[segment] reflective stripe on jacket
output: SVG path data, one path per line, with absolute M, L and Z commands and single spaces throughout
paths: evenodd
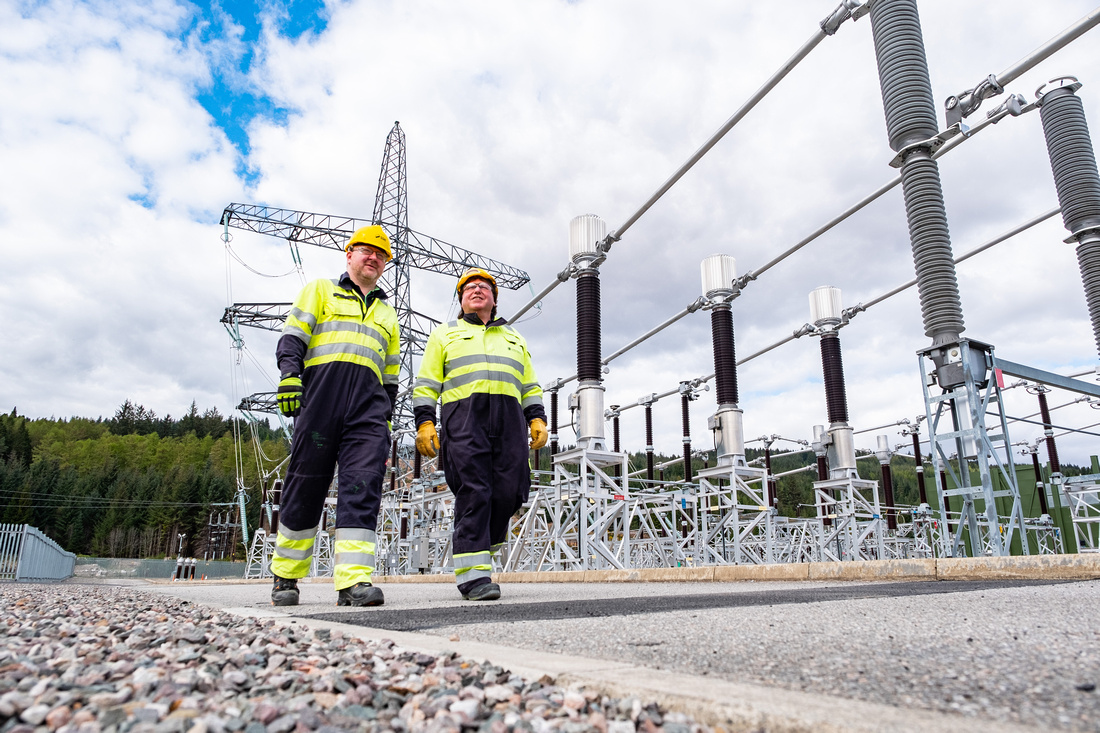
M 436 327 L 429 336 L 417 378 L 414 383 L 413 402 L 417 424 L 429 419 L 434 421 L 435 405 L 440 398 L 444 406 L 477 394 L 499 395 L 514 398 L 526 415 L 535 412 L 543 415 L 542 390 L 535 374 L 525 339 L 502 319 L 497 319 L 486 325 L 462 318 Z
M 400 364 L 398 320 L 394 308 L 382 299 L 386 296 L 376 288 L 374 297 L 364 298 L 349 279 L 346 284 L 340 279 L 312 281 L 301 290 L 290 311 L 283 330 L 283 337 L 292 336 L 306 346 L 301 366 L 305 370 L 331 362 L 348 362 L 371 368 L 383 386 L 398 385 Z M 280 370 L 286 370 L 280 358 Z

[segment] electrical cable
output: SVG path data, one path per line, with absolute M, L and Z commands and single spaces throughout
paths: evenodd
M 266 274 L 255 269 L 249 265 L 238 255 L 235 252 L 227 242 L 226 249 L 229 255 L 248 271 L 260 277 L 275 279 L 289 276 L 298 271 L 297 267 L 293 268 L 285 273 L 279 274 Z

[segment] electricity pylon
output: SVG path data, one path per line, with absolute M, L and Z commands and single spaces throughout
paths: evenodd
M 524 271 L 408 228 L 405 136 L 396 122 L 387 138 L 372 217 L 367 220 L 270 207 L 262 205 L 232 203 L 223 211 L 221 225 L 286 239 L 297 262 L 297 244 L 302 243 L 343 251 L 345 243 L 359 227 L 380 223 L 391 237 L 394 257 L 387 267 L 380 283 L 397 312 L 402 338 L 399 399 L 393 422 L 395 429 L 412 427 L 411 393 L 413 356 L 422 354 L 429 333 L 439 321 L 412 309 L 410 294 L 410 272 L 415 269 L 457 276 L 470 267 L 478 267 L 493 274 L 499 287 L 515 290 L 529 282 L 529 275 Z M 227 308 L 221 320 L 234 338 L 239 339 L 236 328 L 242 325 L 280 331 L 291 303 L 243 303 Z M 239 409 L 273 412 L 274 402 L 267 393 L 246 398 Z

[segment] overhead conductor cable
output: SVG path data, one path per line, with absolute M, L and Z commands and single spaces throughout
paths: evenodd
M 619 241 L 627 230 L 647 211 L 785 77 L 827 36 L 833 35 L 842 23 L 849 18 L 857 19 L 867 13 L 867 4 L 851 0 L 844 0 L 831 14 L 820 23 L 818 29 L 721 127 L 633 214 L 620 226 L 601 241 L 600 250 L 605 256 L 613 243 Z M 551 283 L 513 315 L 508 322 L 513 323 L 571 275 L 568 267 Z

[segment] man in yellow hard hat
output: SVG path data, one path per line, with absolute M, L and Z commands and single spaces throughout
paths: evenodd
M 525 339 L 496 314 L 498 289 L 492 274 L 477 268 L 468 269 L 456 283 L 463 315 L 457 320 L 435 327 L 426 345 L 413 393 L 415 422 L 418 424 L 417 449 L 423 456 L 434 457 L 441 447 L 435 426 L 437 401 L 442 401 L 442 462 L 446 480 L 454 495 L 454 532 L 451 540 L 458 592 L 467 600 L 498 600 L 500 587 L 491 580 L 492 556 L 504 545 L 510 519 L 528 498 L 530 488 L 528 434 L 531 449 L 541 448 L 547 442 L 546 418 L 540 390 Z
M 390 239 L 381 226 L 373 225 L 356 230 L 346 245 L 346 271 L 340 278 L 315 280 L 305 286 L 294 301 L 276 350 L 281 376 L 276 400 L 283 415 L 296 418 L 290 461 L 281 496 L 279 523 L 271 569 L 275 579 L 272 594 L 273 606 L 298 604 L 297 580 L 309 573 L 316 533 L 335 467 L 339 463 L 334 575 L 339 605 L 362 606 L 383 605 L 383 592 L 370 582 L 375 563 L 376 526 L 390 442 L 389 425 L 396 402 L 400 364 L 397 314 L 377 284 L 392 254 Z

